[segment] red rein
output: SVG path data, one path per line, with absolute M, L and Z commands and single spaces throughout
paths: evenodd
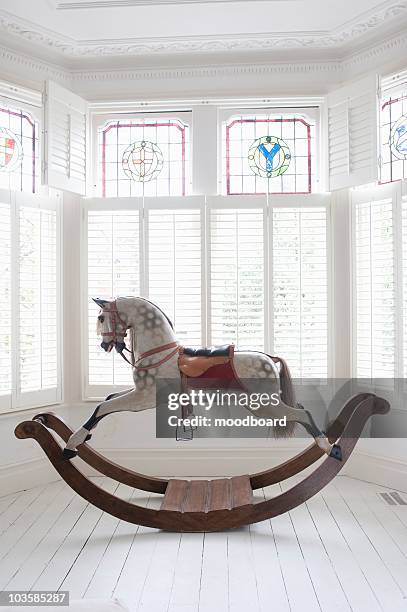
M 131 355 L 131 362 L 123 353 L 123 351 L 118 351 L 122 358 L 130 365 L 137 370 L 146 370 L 158 367 L 170 359 L 178 353 L 179 349 L 179 344 L 175 341 L 170 343 L 151 349 L 141 354 L 136 363 L 134 360 L 134 353 L 126 347 L 122 350 L 127 350 Z M 103 334 L 105 336 L 111 337 L 111 342 L 107 352 L 110 352 L 113 348 L 114 345 L 117 349 L 118 338 L 123 338 L 123 342 L 127 334 L 127 323 L 121 318 L 117 308 L 117 302 L 113 301 L 110 309 L 104 309 L 104 312 L 111 314 L 110 319 L 111 330 Z M 171 349 L 171 348 L 175 349 L 157 362 L 144 366 L 136 365 L 145 358 L 163 351 Z M 121 325 L 121 329 L 117 330 L 118 323 Z

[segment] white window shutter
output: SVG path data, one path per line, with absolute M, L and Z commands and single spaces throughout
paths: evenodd
M 18 384 L 17 404 L 19 407 L 55 403 L 61 400 L 60 343 L 60 257 L 59 206 L 58 199 L 30 197 L 26 194 L 17 194 L 16 199 L 19 231 L 18 242 L 19 246 L 18 261 L 18 305 L 19 315 L 17 323 Z
M 402 200 L 401 204 L 402 226 L 402 260 L 401 264 L 402 270 L 402 311 L 403 327 L 402 331 L 403 335 L 403 344 L 402 348 L 403 362 L 403 368 L 401 374 L 404 378 L 407 378 L 407 181 L 403 181 L 402 188 Z
M 96 334 L 97 305 L 93 302 L 92 297 L 113 297 L 123 295 L 140 295 L 140 213 L 137 201 L 124 199 L 128 205 L 126 209 L 125 202 L 116 202 L 116 207 L 105 208 L 105 202 L 109 207 L 109 200 L 96 200 L 86 200 L 87 212 L 87 287 L 86 310 L 88 314 L 88 364 L 87 383 L 89 388 L 85 390 L 86 396 L 97 397 L 108 395 L 113 385 L 123 388 L 130 388 L 133 384 L 131 367 L 115 352 L 105 353 L 100 347 L 101 338 Z
M 304 207 L 300 208 L 284 207 L 274 207 L 273 213 L 272 258 L 273 296 L 273 353 L 286 359 L 294 377 L 326 377 L 328 373 L 328 264 L 327 237 L 328 215 L 326 206 Z
M 48 80 L 46 84 L 45 101 L 45 149 L 44 182 L 52 187 L 65 190 L 84 195 L 86 191 L 86 179 L 87 173 L 86 156 L 88 125 L 88 106 L 85 100 L 68 90 Z
M 354 192 L 352 197 L 353 213 L 354 261 L 354 376 L 380 378 L 395 377 L 397 365 L 396 350 L 397 336 L 396 331 L 395 236 L 395 213 L 392 194 L 385 187 Z
M 148 229 L 146 233 L 148 241 L 148 287 L 147 291 L 148 297 L 162 309 L 173 322 L 177 338 L 182 345 L 200 346 L 204 343 L 202 319 L 202 292 L 204 284 L 202 265 L 203 201 L 199 207 L 199 198 L 195 199 L 189 198 L 190 205 L 172 209 L 150 208 L 146 202 Z
M 334 190 L 375 182 L 378 177 L 378 121 L 377 117 L 378 101 L 378 79 L 376 75 L 371 75 L 345 86 L 329 94 L 327 98 L 327 117 L 329 189 Z
M 222 202 L 223 198 L 213 198 L 211 203 L 213 207 L 210 211 L 209 224 L 209 242 L 210 252 L 209 275 L 209 337 L 211 345 L 219 345 L 233 343 L 240 349 L 266 350 L 266 329 L 265 314 L 267 289 L 265 250 L 266 212 L 260 201 L 255 205 L 252 200 L 247 202 L 242 201 L 242 207 L 238 207 L 238 199 L 224 198 L 224 204 L 230 202 L 232 206 L 219 206 Z
M 0 293 L 2 297 L 2 311 L 0 321 L 0 410 L 5 410 L 11 408 L 12 378 L 12 357 L 11 336 L 12 332 L 11 281 L 11 215 L 10 194 L 4 190 L 1 190 L 0 195 Z

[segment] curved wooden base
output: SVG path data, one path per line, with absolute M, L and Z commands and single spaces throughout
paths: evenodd
M 144 508 L 123 500 L 103 490 L 91 481 L 70 461 L 64 460 L 61 447 L 48 429 L 54 430 L 65 442 L 72 433 L 69 427 L 54 414 L 39 414 L 31 421 L 24 421 L 16 427 L 15 434 L 18 438 L 33 438 L 38 442 L 61 477 L 82 497 L 102 510 L 131 523 L 172 531 L 187 532 L 220 531 L 268 519 L 283 513 L 301 504 L 321 490 L 343 467 L 350 455 L 368 419 L 374 414 L 385 414 L 390 408 L 386 401 L 371 394 L 359 394 L 347 403 L 327 432 L 332 443 L 337 440 L 342 450 L 342 462 L 328 456 L 309 476 L 287 491 L 267 501 L 253 501 L 252 490 L 284 480 L 298 473 L 322 457 L 323 453 L 315 443 L 295 457 L 279 466 L 253 475 L 209 481 L 167 480 L 148 476 L 128 470 L 106 459 L 86 444 L 80 446 L 79 457 L 103 474 L 118 481 L 140 489 L 164 494 L 161 509 Z

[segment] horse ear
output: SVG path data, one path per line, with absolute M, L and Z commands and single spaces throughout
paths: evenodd
M 101 308 L 104 308 L 108 302 L 109 301 L 104 300 L 100 298 L 92 298 L 95 303 Z

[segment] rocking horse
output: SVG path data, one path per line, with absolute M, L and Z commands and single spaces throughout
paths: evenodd
M 368 419 L 374 414 L 385 414 L 389 409 L 389 402 L 370 393 L 361 393 L 349 399 L 338 416 L 329 426 L 326 433 L 321 432 L 308 410 L 295 403 L 289 369 L 284 360 L 254 351 L 234 351 L 233 345 L 211 349 L 193 349 L 179 346 L 171 322 L 158 306 L 141 297 L 123 297 L 113 300 L 94 299 L 100 309 L 97 321 L 98 332 L 102 337 L 101 347 L 108 353 L 114 348 L 133 368 L 134 388 L 110 395 L 96 409 L 84 425 L 74 432 L 54 413 L 42 413 L 16 426 L 15 435 L 19 438 L 33 438 L 38 442 L 61 477 L 80 495 L 90 503 L 118 518 L 136 524 L 170 531 L 191 532 L 207 532 L 235 528 L 274 517 L 299 505 L 314 495 L 336 476 L 348 459 Z M 275 435 L 291 435 L 295 424 L 299 424 L 314 438 L 314 442 L 302 452 L 280 465 L 255 474 L 208 480 L 167 479 L 149 476 L 125 468 L 108 460 L 88 445 L 92 431 L 105 416 L 120 411 L 139 411 L 155 408 L 157 378 L 178 379 L 181 388 L 204 387 L 208 378 L 222 381 L 229 388 L 242 388 L 242 382 L 261 378 L 279 389 L 280 402 L 256 411 L 256 417 L 286 417 L 287 427 L 282 431 L 276 428 Z M 143 491 L 164 494 L 160 509 L 142 507 L 117 497 L 103 490 L 85 476 L 71 461 L 76 456 L 105 476 Z M 286 480 L 312 465 L 325 455 L 325 459 L 314 471 L 290 489 L 270 500 L 254 500 L 252 491 Z M 52 431 L 66 443 L 63 450 Z M 124 341 L 128 332 L 130 337 L 130 349 Z

